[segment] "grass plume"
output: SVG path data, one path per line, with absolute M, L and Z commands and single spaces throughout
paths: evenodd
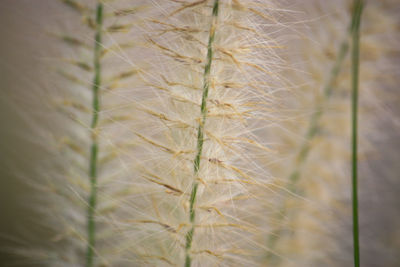
M 132 227 L 127 229 L 129 236 L 141 240 L 140 244 L 133 244 L 131 261 L 138 265 L 208 266 L 217 264 L 221 266 L 240 266 L 247 263 L 255 264 L 266 248 L 256 237 L 259 230 L 259 216 L 263 216 L 258 205 L 254 205 L 261 188 L 268 189 L 270 179 L 268 171 L 261 167 L 261 162 L 270 151 L 262 132 L 268 125 L 263 124 L 273 117 L 271 105 L 274 85 L 279 84 L 279 72 L 281 60 L 275 53 L 279 46 L 276 41 L 274 29 L 278 24 L 274 17 L 278 12 L 272 4 L 252 1 L 183 1 L 161 4 L 152 12 L 159 12 L 163 15 L 154 15 L 148 21 L 148 35 L 149 71 L 143 72 L 143 79 L 148 88 L 136 103 L 140 114 L 136 130 L 138 149 L 137 160 L 131 169 L 137 176 L 131 183 L 138 189 L 132 197 L 137 201 L 131 203 Z

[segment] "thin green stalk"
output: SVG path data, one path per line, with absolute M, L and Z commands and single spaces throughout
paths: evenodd
M 91 128 L 92 133 L 91 138 L 92 141 L 90 155 L 90 165 L 89 169 L 90 185 L 90 193 L 87 214 L 88 223 L 87 224 L 87 228 L 88 240 L 86 258 L 86 267 L 92 267 L 94 263 L 95 237 L 95 230 L 96 226 L 94 217 L 97 199 L 97 169 L 98 153 L 97 130 L 98 119 L 100 107 L 100 92 L 99 92 L 101 84 L 101 68 L 100 61 L 102 46 L 101 47 L 102 37 L 103 9 L 103 3 L 98 2 L 96 10 L 96 32 L 95 37 L 94 60 L 94 76 L 92 89 L 93 95 L 93 99 L 92 106 L 93 110 Z
M 353 231 L 354 263 L 355 267 L 360 267 L 359 238 L 358 208 L 358 164 L 357 155 L 358 147 L 357 149 L 358 129 L 358 101 L 359 79 L 359 59 L 360 47 L 359 43 L 360 39 L 360 25 L 363 6 L 363 0 L 354 0 L 354 4 L 352 18 L 352 89 L 352 198 L 353 220 Z
M 323 115 L 325 102 L 330 98 L 333 88 L 341 69 L 349 49 L 349 42 L 346 35 L 346 39 L 341 43 L 338 51 L 338 55 L 330 72 L 329 78 L 323 88 L 323 100 L 317 104 L 316 112 L 313 113 L 310 119 L 310 123 L 303 142 L 297 155 L 294 169 L 289 176 L 289 190 L 296 193 L 296 183 L 300 178 L 302 166 L 307 160 L 310 149 L 310 141 L 314 138 L 318 131 L 320 118 Z M 273 252 L 274 248 L 278 241 L 282 230 L 278 230 L 273 232 L 269 235 L 268 242 L 268 247 L 270 250 L 267 255 L 267 260 L 275 263 L 279 260 Z M 285 218 L 287 211 L 285 206 L 283 205 L 279 212 L 277 220 L 281 221 Z
M 203 78 L 203 90 L 201 108 L 201 115 L 202 117 L 198 127 L 197 144 L 197 153 L 194 160 L 194 180 L 191 193 L 190 200 L 190 213 L 189 217 L 191 225 L 191 229 L 187 232 L 186 236 L 185 257 L 185 267 L 191 267 L 191 258 L 190 251 L 192 244 L 195 227 L 195 220 L 196 212 L 194 207 L 196 200 L 196 196 L 198 187 L 198 183 L 196 177 L 199 171 L 204 139 L 204 126 L 206 121 L 207 109 L 207 102 L 208 94 L 210 83 L 210 75 L 213 58 L 213 46 L 217 21 L 219 5 L 219 0 L 215 0 L 214 3 L 212 13 L 212 21 L 209 35 L 207 56 L 207 60 L 204 71 Z

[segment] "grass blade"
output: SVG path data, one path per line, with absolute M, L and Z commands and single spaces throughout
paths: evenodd
M 354 3 L 352 18 L 352 67 L 352 123 L 352 193 L 353 224 L 354 267 L 360 267 L 359 238 L 358 208 L 358 161 L 357 156 L 358 118 L 358 100 L 359 78 L 359 57 L 360 49 L 359 45 L 360 33 L 360 27 L 361 15 L 363 7 L 363 0 L 355 0 Z

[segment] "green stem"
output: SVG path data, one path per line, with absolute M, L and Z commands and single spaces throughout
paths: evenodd
M 358 120 L 358 101 L 359 79 L 359 58 L 360 48 L 359 44 L 360 38 L 360 25 L 363 6 L 363 0 L 354 0 L 354 4 L 352 18 L 352 197 L 353 219 L 353 231 L 354 263 L 355 267 L 360 267 L 359 238 L 358 208 L 358 162 L 357 158 Z
M 96 207 L 97 197 L 97 169 L 98 153 L 97 130 L 98 119 L 100 107 L 100 94 L 99 92 L 101 84 L 101 68 L 100 61 L 102 46 L 101 47 L 102 37 L 103 9 L 103 5 L 100 1 L 97 5 L 96 14 L 96 32 L 95 37 L 94 60 L 94 76 L 92 89 L 93 95 L 93 99 L 92 106 L 93 110 L 91 128 L 92 133 L 91 136 L 92 144 L 91 144 L 89 173 L 90 181 L 90 193 L 87 214 L 88 223 L 87 224 L 88 240 L 86 258 L 86 267 L 92 267 L 94 263 L 95 237 L 95 220 L 94 216 Z
M 207 102 L 208 94 L 210 83 L 210 75 L 213 58 L 213 44 L 214 40 L 218 14 L 219 4 L 219 0 L 215 0 L 214 3 L 212 13 L 212 21 L 209 35 L 207 56 L 207 60 L 204 71 L 203 78 L 203 90 L 201 108 L 201 121 L 198 126 L 197 145 L 197 153 L 194 160 L 194 181 L 192 185 L 192 189 L 190 197 L 190 213 L 189 217 L 191 225 L 191 229 L 187 232 L 186 236 L 185 257 L 185 267 L 190 267 L 192 259 L 191 258 L 190 251 L 192 244 L 195 227 L 195 220 L 196 212 L 194 206 L 196 201 L 196 197 L 198 186 L 198 182 L 196 181 L 196 177 L 199 171 L 204 139 L 204 126 L 206 121 L 207 109 Z

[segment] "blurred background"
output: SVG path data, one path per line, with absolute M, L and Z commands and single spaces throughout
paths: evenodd
M 28 109 L 34 113 L 36 108 L 41 106 L 45 100 L 34 94 L 40 86 L 45 86 L 46 80 L 44 73 L 51 71 L 46 62 L 50 58 L 57 56 L 57 51 L 51 47 L 52 39 L 48 34 L 49 25 L 57 23 L 57 19 L 63 11 L 59 4 L 51 0 L 32 1 L 26 0 L 1 0 L 0 5 L 0 31 L 1 35 L 0 50 L 0 120 L 1 124 L 0 131 L 0 249 L 0 266 L 10 266 L 14 259 L 23 264 L 18 266 L 31 266 L 9 250 L 14 246 L 30 242 L 31 232 L 37 229 L 32 222 L 44 219 L 36 216 L 26 197 L 34 193 L 33 188 L 23 181 L 31 179 L 26 174 L 38 175 L 33 171 L 39 163 L 48 160 L 48 155 L 40 144 L 44 140 L 34 140 L 39 136 L 33 136 L 35 126 L 33 121 L 25 113 Z M 31 101 L 32 106 L 23 106 Z M 46 232 L 42 232 L 43 238 L 47 237 Z M 25 96 L 27 101 L 21 101 Z

